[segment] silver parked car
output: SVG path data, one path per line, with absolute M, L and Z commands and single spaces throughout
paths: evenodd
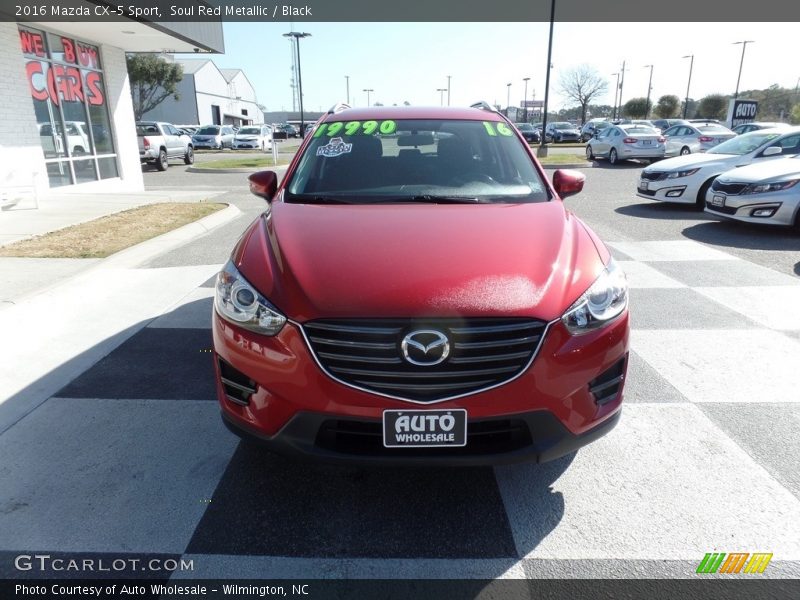
M 738 135 L 764 129 L 773 129 L 788 128 L 791 126 L 785 123 L 763 122 L 752 122 L 741 124 L 732 128 L 732 131 Z
M 272 146 L 272 128 L 268 125 L 251 125 L 241 127 L 234 136 L 233 149 L 239 149 L 244 148 L 259 149 L 263 151 L 271 150 Z
M 666 156 L 674 156 L 706 151 L 720 143 L 737 135 L 729 129 L 719 124 L 713 123 L 684 123 L 670 128 L 662 133 L 666 138 Z
M 607 158 L 610 164 L 617 164 L 620 160 L 637 159 L 643 159 L 654 161 L 663 158 L 665 153 L 665 139 L 655 128 L 634 124 L 623 124 L 609 127 L 599 132 L 588 141 L 586 148 L 586 156 L 589 161 L 598 158 Z
M 216 149 L 233 148 L 234 131 L 232 126 L 228 125 L 206 125 L 199 128 L 192 137 L 192 141 L 195 148 L 207 148 Z
M 710 213 L 725 218 L 754 223 L 777 225 L 793 225 L 800 229 L 800 155 L 789 158 L 755 164 L 725 172 L 715 180 L 706 196 L 705 210 Z
M 642 171 L 637 188 L 637 196 L 662 201 L 695 204 L 702 209 L 705 205 L 706 193 L 715 178 L 731 169 L 767 160 L 776 160 L 800 152 L 800 126 L 785 130 L 763 130 L 737 136 L 704 153 L 673 157 L 646 168 Z

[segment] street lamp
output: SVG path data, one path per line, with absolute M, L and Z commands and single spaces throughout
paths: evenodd
M 626 61 L 623 61 L 621 72 L 621 77 L 619 87 L 619 101 L 620 117 L 622 117 L 622 102 L 624 82 L 624 78 L 626 70 Z
M 449 74 L 447 77 L 448 82 L 447 85 L 447 106 L 450 106 L 450 101 L 451 81 L 451 77 Z
M 555 7 L 556 0 L 551 0 L 548 50 L 546 72 L 546 83 L 543 110 L 542 129 L 541 131 L 540 146 L 536 153 L 540 157 L 547 157 L 546 135 L 550 77 L 552 66 L 552 50 L 554 23 Z
M 617 98 L 619 90 L 619 86 L 620 72 L 610 74 L 613 76 L 616 76 L 615 94 L 614 103 L 613 107 L 612 120 L 617 120 Z
M 311 33 L 292 32 L 283 34 L 283 37 L 294 38 L 296 49 L 298 85 L 299 89 L 300 124 L 300 136 L 303 137 L 304 133 L 304 121 L 303 98 L 302 85 L 301 68 L 299 42 L 300 38 L 310 37 Z
M 524 90 L 524 99 L 523 103 L 524 119 L 523 117 L 524 122 L 528 122 L 528 118 L 527 95 L 527 91 L 528 81 L 531 79 L 528 77 L 522 79 L 525 83 Z
M 743 63 L 746 47 L 748 43 L 755 43 L 751 40 L 744 40 L 746 41 L 734 42 L 733 45 L 741 44 L 743 46 L 738 77 L 737 79 L 736 90 L 734 96 L 734 101 L 738 97 L 738 93 Z
M 646 113 L 644 118 L 646 119 L 649 117 L 650 103 L 650 98 L 652 87 L 652 83 L 653 65 L 645 65 L 644 68 L 650 68 L 650 75 L 649 79 L 647 95 L 646 100 Z
M 694 55 L 686 55 L 681 58 L 690 58 L 690 65 L 689 76 L 687 86 L 686 97 L 685 101 L 683 118 L 686 119 L 688 110 L 689 93 L 692 75 Z
M 508 117 L 509 113 L 510 103 L 510 91 L 512 83 L 507 83 L 507 101 L 506 116 Z
M 370 93 L 374 91 L 374 89 L 370 89 L 372 88 L 368 89 L 361 90 L 367 93 L 367 105 L 369 108 L 370 104 Z
M 349 106 L 350 105 L 350 101 L 349 82 L 349 76 L 345 76 L 346 82 L 346 102 Z
M 443 102 L 444 94 L 447 90 L 447 88 L 437 88 L 436 92 L 437 91 L 440 92 L 440 106 L 443 106 Z

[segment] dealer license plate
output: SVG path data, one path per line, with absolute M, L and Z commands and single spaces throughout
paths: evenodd
M 463 409 L 452 409 L 448 410 L 387 410 L 383 412 L 383 445 L 388 448 L 411 447 L 453 447 L 466 446 L 467 411 Z
M 643 145 L 648 146 L 649 146 L 653 144 L 653 141 L 651 140 L 641 140 Z
M 642 179 L 641 179 L 639 183 L 639 189 L 645 190 L 649 190 L 649 181 Z
M 713 195 L 712 200 L 712 206 L 724 207 L 725 203 L 726 197 L 722 195 Z

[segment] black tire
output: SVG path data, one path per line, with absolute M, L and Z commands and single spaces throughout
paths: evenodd
M 610 164 L 612 165 L 616 165 L 619 161 L 618 155 L 616 149 L 612 148 L 609 152 L 608 159 Z
M 156 166 L 159 171 L 166 171 L 168 167 L 168 159 L 167 154 L 165 149 L 160 150 L 158 159 L 156 162 Z
M 698 210 L 704 210 L 705 206 L 705 198 L 708 191 L 714 180 L 713 178 L 706 181 L 700 188 L 697 195 L 696 200 L 696 206 Z
M 681 156 L 690 154 L 691 152 L 690 148 L 689 148 L 685 146 L 680 150 L 680 154 Z
M 592 161 L 595 159 L 591 145 L 587 145 L 586 148 L 586 156 L 587 160 Z
M 194 155 L 193 150 L 191 146 L 189 146 L 185 155 L 184 156 L 184 162 L 186 165 L 190 165 L 194 163 Z

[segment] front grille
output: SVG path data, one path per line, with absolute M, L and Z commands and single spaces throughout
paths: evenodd
M 732 215 L 737 212 L 737 208 L 730 206 L 716 206 L 709 202 L 706 202 L 706 206 L 709 210 L 720 213 L 725 214 Z
M 641 171 L 640 178 L 644 180 L 654 181 L 658 181 L 664 179 L 668 173 L 665 172 L 649 171 Z
M 716 179 L 712 184 L 711 189 L 715 191 L 723 192 L 729 195 L 738 195 L 746 188 L 748 184 L 742 183 L 724 183 Z
M 495 420 L 471 421 L 467 423 L 467 445 L 463 447 L 441 448 L 384 448 L 382 438 L 382 423 L 374 421 L 332 420 L 324 421 L 320 427 L 314 444 L 321 448 L 343 454 L 376 456 L 387 455 L 419 456 L 464 455 L 478 455 L 497 454 L 517 450 L 532 445 L 532 440 L 529 428 L 522 419 L 497 419 Z
M 540 320 L 475 318 L 471 319 L 439 319 L 433 320 L 389 319 L 321 320 L 306 322 L 303 327 L 312 351 L 321 365 L 329 375 L 346 384 L 391 397 L 419 402 L 433 402 L 477 392 L 506 382 L 520 374 L 531 361 L 542 340 L 547 324 Z M 401 346 L 403 340 L 409 333 L 422 330 L 437 331 L 447 337 L 450 353 L 441 363 L 434 365 L 415 365 L 405 359 Z M 431 356 L 418 354 L 411 358 L 430 360 L 441 355 L 441 348 L 432 350 Z

